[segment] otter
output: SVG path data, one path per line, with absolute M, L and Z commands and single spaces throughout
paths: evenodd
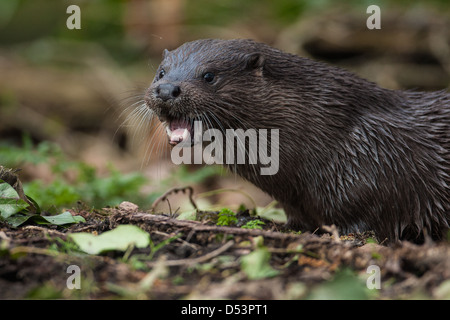
M 145 104 L 166 127 L 170 144 L 175 145 L 193 133 L 193 121 L 201 120 L 210 128 L 224 130 L 230 128 L 279 129 L 279 169 L 275 175 L 260 175 L 256 169 L 262 163 L 229 165 L 230 169 L 254 184 L 277 200 L 286 211 L 288 228 L 303 231 L 314 231 L 324 225 L 336 225 L 341 233 L 373 231 L 378 239 L 390 243 L 405 240 L 420 242 L 427 236 L 437 240 L 442 239 L 449 228 L 450 217 L 450 94 L 445 90 L 433 92 L 397 91 L 383 88 L 344 69 L 285 52 L 262 43 L 245 39 L 224 40 L 203 39 L 183 44 L 172 51 L 164 50 L 163 59 L 150 86 L 145 94 Z

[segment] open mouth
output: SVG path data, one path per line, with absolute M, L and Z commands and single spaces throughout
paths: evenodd
M 167 124 L 166 129 L 169 139 L 169 143 L 174 146 L 182 142 L 190 141 L 192 144 L 194 131 L 193 124 L 193 120 L 189 119 L 171 119 L 166 121 Z

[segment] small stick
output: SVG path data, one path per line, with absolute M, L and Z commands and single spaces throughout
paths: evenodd
M 326 232 L 331 233 L 331 234 L 333 237 L 335 242 L 339 242 L 341 241 L 337 227 L 333 224 L 331 226 L 325 225 L 322 226 L 322 230 L 323 228 Z
M 173 193 L 177 193 L 181 190 L 184 194 L 185 193 L 187 189 L 189 192 L 188 196 L 191 203 L 196 210 L 198 210 L 198 208 L 194 200 L 193 199 L 193 189 L 191 186 L 188 186 L 179 188 L 178 187 L 172 188 L 167 191 L 161 196 L 154 201 L 151 208 L 152 212 L 155 212 L 155 210 L 158 204 L 162 201 L 166 200 L 169 195 Z
M 234 245 L 234 242 L 235 241 L 231 240 L 229 241 L 219 248 L 213 251 L 202 256 L 196 258 L 188 259 L 168 260 L 163 262 L 164 266 L 184 266 L 182 265 L 188 266 L 206 262 L 207 261 L 221 254 L 226 251 Z M 148 262 L 147 265 L 148 267 L 152 267 L 156 265 L 158 262 Z
M 121 217 L 121 221 L 126 221 L 129 223 L 150 223 L 158 225 L 167 225 L 175 227 L 191 229 L 191 232 L 213 232 L 229 234 L 234 234 L 248 236 L 262 236 L 274 239 L 286 240 L 295 239 L 299 239 L 301 235 L 295 234 L 270 231 L 255 229 L 245 229 L 237 227 L 206 225 L 198 221 L 182 220 L 173 219 L 166 216 L 138 212 L 129 216 Z
M 52 234 L 58 236 L 59 236 L 65 239 L 67 236 L 67 234 L 60 232 L 59 231 L 46 228 L 37 226 L 35 226 L 29 225 L 31 226 L 26 226 L 22 229 L 27 230 L 37 230 L 42 232 L 45 234 Z

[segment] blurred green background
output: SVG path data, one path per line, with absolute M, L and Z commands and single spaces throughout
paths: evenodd
M 225 188 L 244 190 L 260 205 L 265 206 L 272 200 L 247 183 L 221 169 L 192 167 L 180 168 L 171 164 L 165 134 L 140 131 L 135 123 L 126 120 L 153 78 L 164 48 L 172 49 L 187 41 L 202 38 L 252 38 L 293 53 L 344 67 L 387 88 L 400 89 L 436 90 L 448 88 L 450 81 L 450 2 L 446 0 L 434 1 L 375 1 L 227 0 L 85 0 L 61 1 L 39 0 L 7 0 L 0 3 L 0 165 L 22 168 L 21 177 L 40 198 L 44 197 L 39 191 L 59 187 L 55 180 L 62 179 L 67 183 L 61 192 L 73 192 L 66 205 L 83 195 L 85 201 L 95 201 L 85 193 L 96 193 L 109 187 L 122 185 L 96 205 L 116 204 L 122 200 L 136 200 L 131 193 L 150 195 L 141 204 L 146 207 L 156 196 L 171 186 L 194 185 L 197 192 Z M 216 195 L 204 204 L 238 205 L 242 202 L 249 204 L 247 198 L 240 193 L 226 192 Z M 81 30 L 68 30 L 66 8 L 73 3 L 81 8 Z M 366 8 L 373 3 L 381 8 L 381 30 L 368 30 Z M 97 190 L 91 186 L 100 179 L 109 179 L 105 185 L 100 183 Z M 66 191 L 78 182 L 78 189 Z M 47 192 L 50 201 L 57 196 Z M 76 165 L 64 166 L 60 164 L 69 162 Z M 132 179 L 124 182 L 120 177 Z

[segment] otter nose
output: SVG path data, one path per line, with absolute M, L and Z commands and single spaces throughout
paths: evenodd
M 173 99 L 179 96 L 181 92 L 180 86 L 169 83 L 163 83 L 165 84 L 161 84 L 155 89 L 156 96 L 160 98 L 164 101 L 166 101 L 170 99 Z

